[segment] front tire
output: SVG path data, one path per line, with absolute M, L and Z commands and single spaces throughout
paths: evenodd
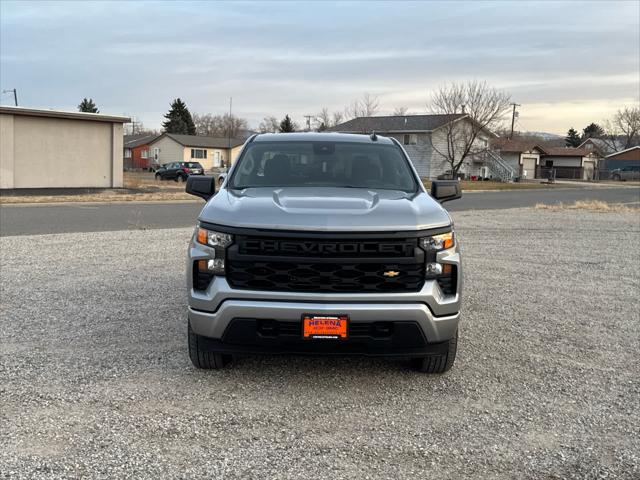
M 161 181 L 162 179 L 162 177 L 160 176 L 161 175 L 156 173 L 155 176 L 155 180 L 157 181 Z
M 619 175 L 615 175 L 612 177 L 614 181 L 621 181 L 621 176 Z
M 201 369 L 217 370 L 221 369 L 231 362 L 232 359 L 230 355 L 210 351 L 203 348 L 203 342 L 202 337 L 194 333 L 189 322 L 188 327 L 188 341 L 189 355 L 192 363 L 196 368 Z
M 180 183 L 184 183 L 185 182 L 187 178 L 186 175 L 179 175 L 176 177 L 176 181 Z
M 425 357 L 413 358 L 411 360 L 412 367 L 418 371 L 423 373 L 438 374 L 443 373 L 451 369 L 455 361 L 457 351 L 458 335 L 458 331 L 456 330 L 455 336 L 448 341 L 448 348 L 446 353 L 442 354 L 430 355 Z

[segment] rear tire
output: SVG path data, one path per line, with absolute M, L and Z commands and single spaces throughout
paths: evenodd
M 614 181 L 621 181 L 621 176 L 619 175 L 615 175 L 612 177 Z
M 202 369 L 217 370 L 222 368 L 231 362 L 232 358 L 231 355 L 214 352 L 204 349 L 202 343 L 202 337 L 194 333 L 189 322 L 188 329 L 188 342 L 189 354 L 191 361 L 196 368 Z
M 176 181 L 180 183 L 184 183 L 186 181 L 187 177 L 184 175 L 179 175 L 176 177 Z
M 418 371 L 425 373 L 437 374 L 446 372 L 452 367 L 455 361 L 457 351 L 458 331 L 456 330 L 455 336 L 448 341 L 448 348 L 447 353 L 443 354 L 430 355 L 425 357 L 413 358 L 411 360 L 412 367 Z

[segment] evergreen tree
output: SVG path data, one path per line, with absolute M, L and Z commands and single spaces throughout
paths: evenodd
M 584 128 L 582 138 L 583 141 L 589 138 L 598 138 L 604 135 L 604 129 L 595 123 L 591 123 L 591 124 Z
M 279 130 L 281 133 L 294 132 L 295 132 L 295 127 L 291 119 L 288 114 L 287 114 L 284 119 L 280 122 Z
M 581 141 L 580 135 L 578 133 L 574 128 L 570 128 L 567 133 L 567 135 L 565 138 L 565 145 L 568 147 L 576 147 L 580 145 Z
M 164 117 L 167 120 L 162 124 L 166 133 L 182 134 L 191 135 L 196 135 L 196 128 L 192 117 L 185 103 L 179 98 L 177 98 L 172 102 L 170 110 Z
M 82 102 L 78 105 L 78 108 L 79 112 L 95 113 L 99 113 L 99 111 L 91 97 L 90 99 L 84 98 Z

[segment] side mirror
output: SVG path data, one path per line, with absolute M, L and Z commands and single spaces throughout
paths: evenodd
M 462 194 L 459 180 L 437 180 L 432 182 L 431 187 L 431 196 L 441 203 L 461 198 Z
M 215 176 L 207 176 L 191 175 L 187 177 L 186 192 L 192 195 L 202 198 L 206 201 L 210 199 L 215 193 Z

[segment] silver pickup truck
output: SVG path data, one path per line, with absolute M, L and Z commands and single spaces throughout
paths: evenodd
M 381 136 L 325 133 L 259 134 L 249 138 L 217 193 L 215 177 L 189 176 L 186 191 L 206 200 L 188 249 L 187 280 L 189 294 L 188 319 L 188 344 L 191 361 L 197 368 L 216 369 L 228 364 L 234 354 L 292 353 L 297 354 L 352 354 L 408 357 L 419 371 L 442 374 L 452 366 L 456 356 L 462 287 L 460 251 L 450 216 L 439 203 L 461 197 L 457 181 L 435 181 L 429 195 L 398 140 Z

